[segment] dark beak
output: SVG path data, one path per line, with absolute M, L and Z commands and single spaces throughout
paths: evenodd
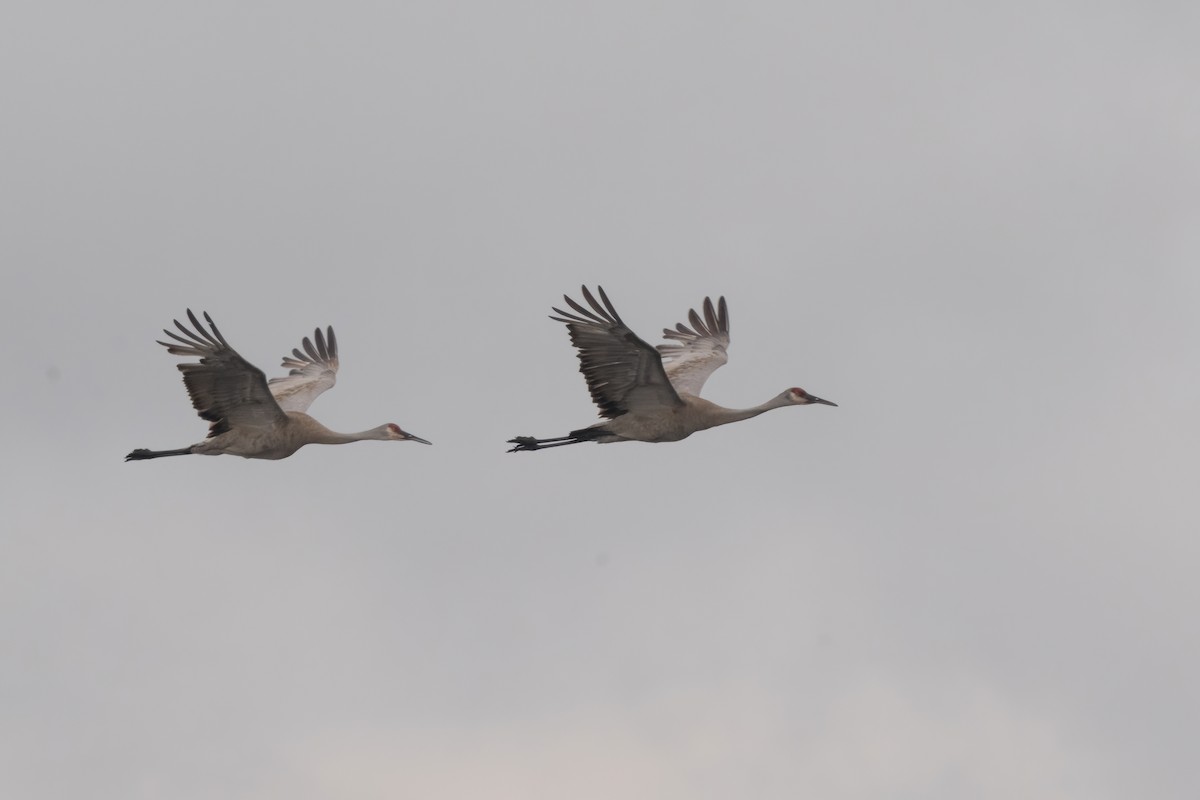
M 832 406 L 837 407 L 837 404 L 831 401 L 826 400 L 815 396 L 809 395 L 809 403 L 812 404 L 812 403 L 823 404 Z
M 422 438 L 409 433 L 405 432 L 405 441 L 413 441 L 428 445 L 432 445 L 432 442 Z

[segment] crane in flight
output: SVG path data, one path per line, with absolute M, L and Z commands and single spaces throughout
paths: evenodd
M 723 296 L 715 309 L 710 298 L 705 298 L 702 319 L 694 309 L 689 311 L 690 328 L 681 323 L 662 333 L 671 342 L 653 347 L 634 334 L 620 318 L 603 289 L 598 286 L 599 300 L 584 285 L 581 291 L 591 310 L 564 294 L 564 300 L 576 314 L 553 308 L 553 320 L 566 324 L 591 395 L 605 420 L 562 437 L 543 439 L 520 435 L 508 441 L 515 446 L 507 452 L 524 452 L 590 441 L 605 443 L 625 441 L 668 442 L 681 440 L 700 430 L 752 418 L 767 411 L 785 406 L 835 403 L 812 395 L 799 388 L 790 388 L 761 405 L 746 409 L 726 409 L 698 396 L 710 374 L 727 362 L 730 316 Z
M 174 342 L 159 342 L 172 355 L 195 357 L 200 361 L 177 364 L 197 414 L 211 424 L 205 441 L 175 450 L 134 449 L 124 459 L 130 461 L 191 454 L 214 455 L 228 454 L 251 458 L 276 460 L 286 458 L 307 444 L 341 444 L 366 440 L 431 442 L 408 433 L 392 423 L 357 433 L 336 433 L 306 414 L 308 407 L 322 393 L 334 385 L 339 364 L 336 338 L 330 326 L 324 335 L 319 328 L 314 331 L 315 344 L 306 336 L 302 343 L 304 352 L 294 348 L 291 356 L 285 356 L 281 365 L 290 369 L 288 375 L 267 380 L 263 371 L 246 361 L 226 341 L 206 312 L 203 316 L 212 332 L 206 331 L 191 310 L 186 311 L 195 331 L 174 320 L 182 335 L 163 329 Z

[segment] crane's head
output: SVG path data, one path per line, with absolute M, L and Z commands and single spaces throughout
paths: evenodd
M 823 404 L 837 407 L 836 403 L 812 395 L 800 388 L 794 387 L 784 392 L 784 396 L 790 403 L 798 405 L 817 404 Z
M 431 442 L 420 437 L 411 434 L 403 430 L 397 425 L 393 423 L 389 423 L 382 427 L 386 440 L 401 441 L 413 441 L 429 445 L 431 445 Z

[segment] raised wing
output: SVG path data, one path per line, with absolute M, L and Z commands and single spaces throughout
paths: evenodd
M 177 343 L 158 341 L 173 355 L 197 357 L 200 362 L 178 364 L 194 407 L 201 418 L 210 422 L 209 437 L 224 433 L 235 427 L 271 427 L 287 419 L 269 391 L 264 373 L 244 359 L 229 346 L 207 313 L 203 315 L 211 330 L 210 335 L 189 308 L 187 314 L 196 331 L 189 329 L 175 319 L 175 324 L 184 337 L 164 329 L 164 333 Z
M 327 336 L 318 329 L 314 331 L 315 347 L 308 337 L 303 338 L 302 344 L 305 352 L 293 348 L 292 356 L 284 356 L 281 366 L 291 368 L 288 376 L 272 378 L 268 383 L 269 389 L 282 410 L 304 412 L 321 393 L 334 386 L 339 365 L 336 339 L 332 327 L 327 327 Z
M 655 349 L 635 335 L 621 320 L 602 288 L 598 287 L 601 304 L 584 285 L 581 293 L 590 306 L 590 311 L 564 294 L 564 300 L 578 314 L 572 314 L 553 307 L 557 315 L 550 318 L 567 324 L 572 343 L 579 350 L 580 370 L 586 380 L 590 393 L 602 416 L 611 419 L 632 411 L 654 408 L 677 407 L 683 404 L 664 371 L 662 361 Z
M 661 356 L 666 375 L 677 392 L 697 396 L 712 373 L 727 362 L 727 349 L 730 341 L 728 312 L 725 297 L 720 297 L 715 312 L 711 299 L 706 297 L 703 305 L 704 317 L 703 321 L 694 309 L 689 311 L 690 328 L 681 323 L 676 324 L 676 330 L 664 329 L 663 336 L 678 343 L 657 345 L 657 349 Z

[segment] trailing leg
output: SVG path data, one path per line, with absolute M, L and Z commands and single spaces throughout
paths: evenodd
M 175 456 L 191 454 L 193 451 L 191 446 L 180 449 L 172 450 L 152 451 L 144 448 L 132 450 L 125 458 L 125 461 L 144 460 L 170 456 Z
M 578 443 L 587 440 L 570 437 L 563 437 L 542 439 L 526 436 L 519 436 L 507 441 L 516 446 L 506 452 L 525 452 Z
M 596 440 L 606 436 L 611 436 L 610 432 L 600 428 L 586 428 L 570 432 L 567 436 L 541 439 L 528 436 L 519 436 L 507 441 L 516 446 L 506 452 L 530 452 L 538 450 Z

